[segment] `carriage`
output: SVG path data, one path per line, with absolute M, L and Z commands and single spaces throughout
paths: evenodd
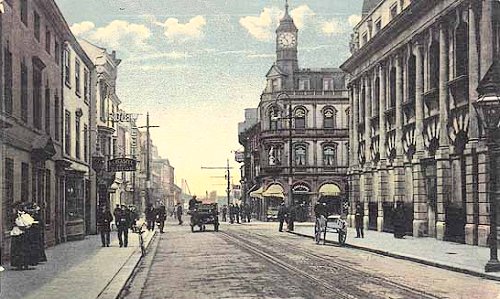
M 195 226 L 199 226 L 199 231 L 206 231 L 206 224 L 214 224 L 214 231 L 218 231 L 219 226 L 218 211 L 217 203 L 197 203 L 194 207 L 189 213 L 191 217 L 190 221 L 191 231 L 194 232 L 195 230 Z
M 327 233 L 338 233 L 338 242 L 341 246 L 345 244 L 347 236 L 347 222 L 342 218 L 343 203 L 341 197 L 332 197 L 334 198 L 320 199 L 316 205 L 314 210 L 315 214 L 315 218 L 314 237 L 316 244 L 325 243 Z

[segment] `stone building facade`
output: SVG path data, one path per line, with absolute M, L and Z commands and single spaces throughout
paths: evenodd
M 478 98 L 477 86 L 492 64 L 494 55 L 498 54 L 500 9 L 499 1 L 481 0 L 400 1 L 364 0 L 362 20 L 355 26 L 351 44 L 352 56 L 340 67 L 351 76 L 349 84 L 349 99 L 352 110 L 349 139 L 351 146 L 349 170 L 350 199 L 352 209 L 355 202 L 363 202 L 365 211 L 365 227 L 382 231 L 392 231 L 391 211 L 396 201 L 404 202 L 407 232 L 416 236 L 427 236 L 470 244 L 486 245 L 489 225 L 487 150 L 475 110 L 472 105 Z
M 338 196 L 345 193 L 347 184 L 348 146 L 348 96 L 345 81 L 345 74 L 341 69 L 327 68 L 317 69 L 299 68 L 297 55 L 298 47 L 298 31 L 289 13 L 287 4 L 284 16 L 276 31 L 276 61 L 266 75 L 267 85 L 262 93 L 257 111 L 258 129 L 251 125 L 240 133 L 240 141 L 245 147 L 245 160 L 254 159 L 254 163 L 249 164 L 248 178 L 254 178 L 256 185 L 244 187 L 246 196 L 260 199 L 261 217 L 271 207 L 276 207 L 283 198 L 287 204 L 297 206 L 299 220 L 309 219 L 313 216 L 312 209 L 316 201 L 323 196 Z

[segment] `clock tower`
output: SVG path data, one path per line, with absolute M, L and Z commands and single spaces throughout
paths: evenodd
M 297 47 L 298 37 L 297 35 L 298 31 L 297 27 L 296 27 L 292 18 L 289 14 L 288 8 L 289 10 L 288 0 L 286 0 L 285 11 L 284 17 L 280 21 L 280 23 L 276 31 L 276 49 L 277 57 L 276 64 L 280 69 L 282 71 L 291 76 L 292 76 L 294 71 L 298 69 Z

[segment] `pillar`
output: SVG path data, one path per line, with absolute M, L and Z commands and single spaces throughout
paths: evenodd
M 397 54 L 394 59 L 396 67 L 396 109 L 395 113 L 396 141 L 396 158 L 393 164 L 394 168 L 394 201 L 403 201 L 405 194 L 405 180 L 404 167 L 403 162 L 404 162 L 402 142 L 403 114 L 402 106 L 403 100 L 403 70 L 401 60 L 401 55 Z
M 446 217 L 445 204 L 449 201 L 451 180 L 450 176 L 451 172 L 451 167 L 449 159 L 449 141 L 447 129 L 448 115 L 448 88 L 447 84 L 448 80 L 448 44 L 446 23 L 442 22 L 439 28 L 439 113 L 439 148 L 436 154 L 437 172 L 437 209 L 436 238 L 440 240 L 444 240 L 446 229 Z
M 385 144 L 386 136 L 385 115 L 386 103 L 386 72 L 385 65 L 381 63 L 378 70 L 379 74 L 380 89 L 379 98 L 379 146 L 380 158 L 378 170 L 379 176 L 379 185 L 378 204 L 377 227 L 377 231 L 383 231 L 384 223 L 383 202 L 387 201 L 387 186 L 388 182 L 387 179 L 386 156 L 386 148 Z

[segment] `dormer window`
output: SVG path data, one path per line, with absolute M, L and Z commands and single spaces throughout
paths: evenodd
M 271 82 L 271 87 L 273 92 L 276 91 L 280 90 L 279 89 L 279 80 L 277 79 L 272 79 Z
M 302 78 L 304 79 L 299 79 L 299 90 L 309 90 L 310 88 L 310 82 L 308 78 Z
M 334 83 L 333 78 L 324 78 L 323 81 L 323 90 L 332 90 L 334 89 L 334 85 L 333 85 Z

